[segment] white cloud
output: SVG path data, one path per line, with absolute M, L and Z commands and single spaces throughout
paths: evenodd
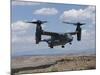
M 34 14 L 47 15 L 54 15 L 58 13 L 58 10 L 54 8 L 43 8 L 39 9 L 35 11 L 34 10 Z
M 25 36 L 21 37 L 23 36 L 13 35 L 12 38 L 12 43 L 35 43 L 35 39 L 34 36 L 30 35 L 31 36 Z
M 40 3 L 33 2 L 25 1 L 18 1 L 14 0 L 16 1 L 12 1 L 12 5 L 16 6 L 17 5 L 24 6 L 25 5 L 29 5 L 27 6 L 32 5 L 40 5 Z
M 23 42 L 24 44 L 26 42 L 27 43 L 31 42 L 35 40 L 33 37 L 35 32 L 34 33 L 35 29 L 35 25 L 27 23 L 26 23 L 23 21 L 19 21 L 12 23 L 12 42 L 15 43 L 15 42 L 18 43 L 18 42 L 21 43 Z M 30 31 L 31 31 L 31 32 L 30 33 Z
M 94 25 L 95 21 L 95 6 L 88 6 L 87 8 L 83 9 L 77 9 L 79 10 L 73 9 L 64 11 L 62 15 L 60 17 L 61 20 L 65 21 L 78 22 L 88 22 L 86 23 L 92 22 Z
M 13 23 L 12 23 L 11 27 L 12 25 L 12 42 L 15 43 L 30 43 L 28 42 L 32 43 L 35 43 L 35 35 L 36 25 L 34 24 L 27 23 L 23 21 L 17 21 Z M 42 28 L 45 28 L 46 25 L 42 25 Z M 32 21 L 36 21 L 34 18 Z
M 19 32 L 17 31 L 21 32 L 24 32 L 28 30 L 33 29 L 35 30 L 36 26 L 36 24 L 26 23 L 28 21 L 17 21 L 13 23 L 12 22 L 11 28 L 12 26 L 12 31 L 15 32 Z M 41 25 L 43 29 L 47 26 L 44 24 L 42 25 Z M 36 21 L 34 18 L 32 21 Z
M 87 41 L 91 40 L 95 40 L 95 30 L 91 31 L 93 30 L 89 30 L 83 29 L 82 32 L 82 39 Z
M 12 25 L 12 31 L 20 31 L 24 32 L 32 27 L 36 27 L 35 26 L 34 24 L 30 24 L 23 21 L 18 21 L 14 23 L 12 23 L 11 27 Z
M 92 31 L 88 30 L 83 30 L 82 34 L 82 38 L 81 42 L 82 48 L 93 49 L 95 48 L 95 41 L 96 43 L 95 38 L 96 40 L 95 35 L 95 31 L 90 30 Z M 80 45 L 80 47 L 81 47 L 81 46 Z

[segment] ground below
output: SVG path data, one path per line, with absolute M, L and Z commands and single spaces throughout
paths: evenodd
M 20 56 L 12 59 L 11 64 L 12 62 L 12 69 L 11 67 L 12 71 L 12 75 L 24 74 L 33 73 L 39 73 L 48 72 L 52 72 L 67 71 L 80 70 L 84 70 L 95 69 L 96 67 L 96 57 L 97 56 L 93 55 L 85 56 L 87 55 L 83 56 L 72 56 L 63 55 L 59 56 Z

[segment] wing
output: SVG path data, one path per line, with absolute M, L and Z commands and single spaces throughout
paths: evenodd
M 74 35 L 78 33 L 77 31 L 75 32 L 70 32 L 64 34 L 69 34 Z
M 49 32 L 43 31 L 42 35 L 54 36 L 59 36 L 59 34 L 54 32 Z
M 61 34 L 53 32 L 49 32 L 43 31 L 42 35 L 55 36 L 55 37 L 60 36 L 61 36 Z M 74 35 L 78 33 L 77 31 L 75 32 L 68 32 L 63 34 L 69 34 Z

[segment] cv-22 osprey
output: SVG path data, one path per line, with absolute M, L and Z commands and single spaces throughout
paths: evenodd
M 45 23 L 47 23 L 47 21 L 46 21 L 36 20 L 38 21 L 26 22 L 29 23 L 36 24 L 36 29 L 35 36 L 36 44 L 39 44 L 39 42 L 47 42 L 49 47 L 52 48 L 55 46 L 62 46 L 60 47 L 64 48 L 65 44 L 70 43 L 68 44 L 72 44 L 73 39 L 73 35 L 77 35 L 77 40 L 80 41 L 81 39 L 81 34 L 82 30 L 81 26 L 84 25 L 85 25 L 85 23 L 81 23 L 79 22 L 75 23 L 67 22 L 63 22 L 63 23 L 75 25 L 76 27 L 76 28 L 75 32 L 68 32 L 64 33 L 60 34 L 62 33 L 51 32 L 45 31 L 43 30 L 41 25 Z M 49 39 L 45 39 L 41 40 L 41 37 L 42 35 L 51 36 Z

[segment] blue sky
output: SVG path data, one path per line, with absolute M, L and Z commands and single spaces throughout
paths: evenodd
M 26 55 L 30 54 L 34 55 L 38 54 L 59 54 L 68 53 L 83 52 L 87 52 L 85 51 L 90 50 L 90 52 L 95 52 L 95 6 L 82 5 L 64 4 L 45 3 L 28 2 L 24 2 L 12 1 L 12 36 L 12 55 L 17 55 L 17 54 L 21 55 L 25 54 Z M 36 20 L 38 19 L 41 20 L 45 20 L 49 22 L 45 24 L 44 23 L 43 28 L 44 30 L 49 31 L 62 33 L 64 32 L 75 31 L 75 26 L 70 25 L 66 24 L 63 24 L 62 21 L 75 22 L 82 22 L 86 23 L 86 25 L 81 27 L 83 28 L 82 35 L 82 41 L 78 42 L 76 39 L 76 36 L 74 36 L 74 42 L 73 40 L 72 45 L 66 44 L 64 49 L 63 50 L 60 46 L 53 48 L 55 49 L 50 49 L 46 43 L 42 43 L 42 42 L 38 45 L 35 44 L 35 25 L 31 24 L 26 24 L 25 21 L 29 21 Z M 45 38 L 48 38 L 46 35 Z

